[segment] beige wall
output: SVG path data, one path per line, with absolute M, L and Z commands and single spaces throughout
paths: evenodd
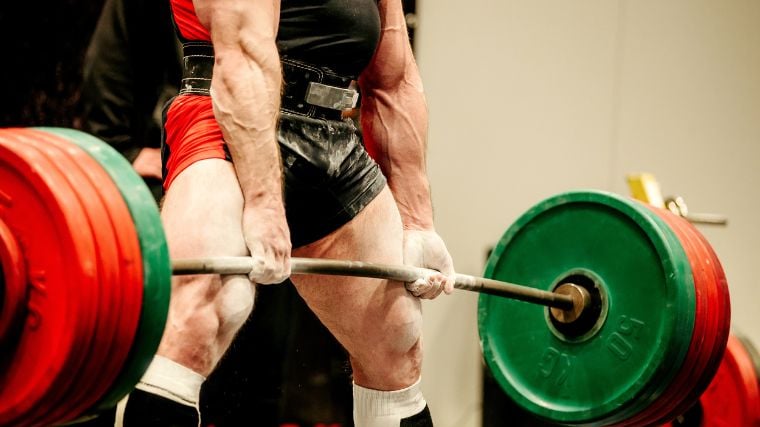
M 426 87 L 431 117 L 429 163 L 438 229 L 449 245 L 459 271 L 480 275 L 486 251 L 519 214 L 546 196 L 572 188 L 589 187 L 628 193 L 624 178 L 627 172 L 650 171 L 656 175 L 666 195 L 681 194 L 692 210 L 724 213 L 731 219 L 728 228 L 701 228 L 720 256 L 727 273 L 732 294 L 734 324 L 760 345 L 757 304 L 760 288 L 754 282 L 753 268 L 760 263 L 760 226 L 755 215 L 760 209 L 757 186 L 760 182 L 760 3 L 756 0 L 617 0 L 576 1 L 552 0 L 418 0 L 417 57 Z M 426 335 L 425 392 L 439 427 L 480 425 L 480 365 L 475 307 L 477 296 L 463 294 L 425 304 Z

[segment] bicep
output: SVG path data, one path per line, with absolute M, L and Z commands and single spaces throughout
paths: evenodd
M 374 55 L 370 63 L 363 73 L 360 80 L 363 85 L 363 89 L 380 88 L 387 88 L 403 81 L 408 81 L 409 75 L 416 75 L 417 70 L 408 36 L 408 32 L 402 7 L 401 0 L 380 0 L 378 4 L 381 23 L 381 35 Z

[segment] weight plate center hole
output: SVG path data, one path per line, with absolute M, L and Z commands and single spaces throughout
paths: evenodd
M 571 296 L 574 301 L 574 308 L 566 310 L 546 307 L 546 319 L 549 327 L 556 336 L 565 341 L 574 342 L 581 342 L 593 337 L 603 324 L 606 318 L 607 310 L 607 301 L 605 289 L 601 281 L 590 272 L 582 271 L 568 273 L 552 287 L 552 292 Z

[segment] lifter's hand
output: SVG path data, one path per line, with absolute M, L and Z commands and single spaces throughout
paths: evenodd
M 275 212 L 266 209 L 246 208 L 243 215 L 243 225 L 245 241 L 255 266 L 249 274 L 250 281 L 260 284 L 274 284 L 284 282 L 290 275 L 290 261 L 291 247 L 289 231 L 284 213 Z
M 440 272 L 412 282 L 406 283 L 406 288 L 414 295 L 421 298 L 430 299 L 437 297 L 442 291 L 449 295 L 454 290 L 455 273 L 452 259 L 442 239 L 435 231 L 421 230 L 404 230 L 404 264 L 410 266 L 429 268 Z

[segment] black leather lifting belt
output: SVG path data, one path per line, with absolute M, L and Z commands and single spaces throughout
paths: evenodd
M 337 75 L 325 69 L 287 58 L 281 58 L 283 77 L 282 99 L 280 109 L 288 113 L 329 120 L 341 120 L 343 110 L 355 108 L 358 102 L 359 93 L 354 88 L 353 78 Z M 213 46 L 204 42 L 185 42 L 183 46 L 183 74 L 179 94 L 209 95 L 214 62 Z

